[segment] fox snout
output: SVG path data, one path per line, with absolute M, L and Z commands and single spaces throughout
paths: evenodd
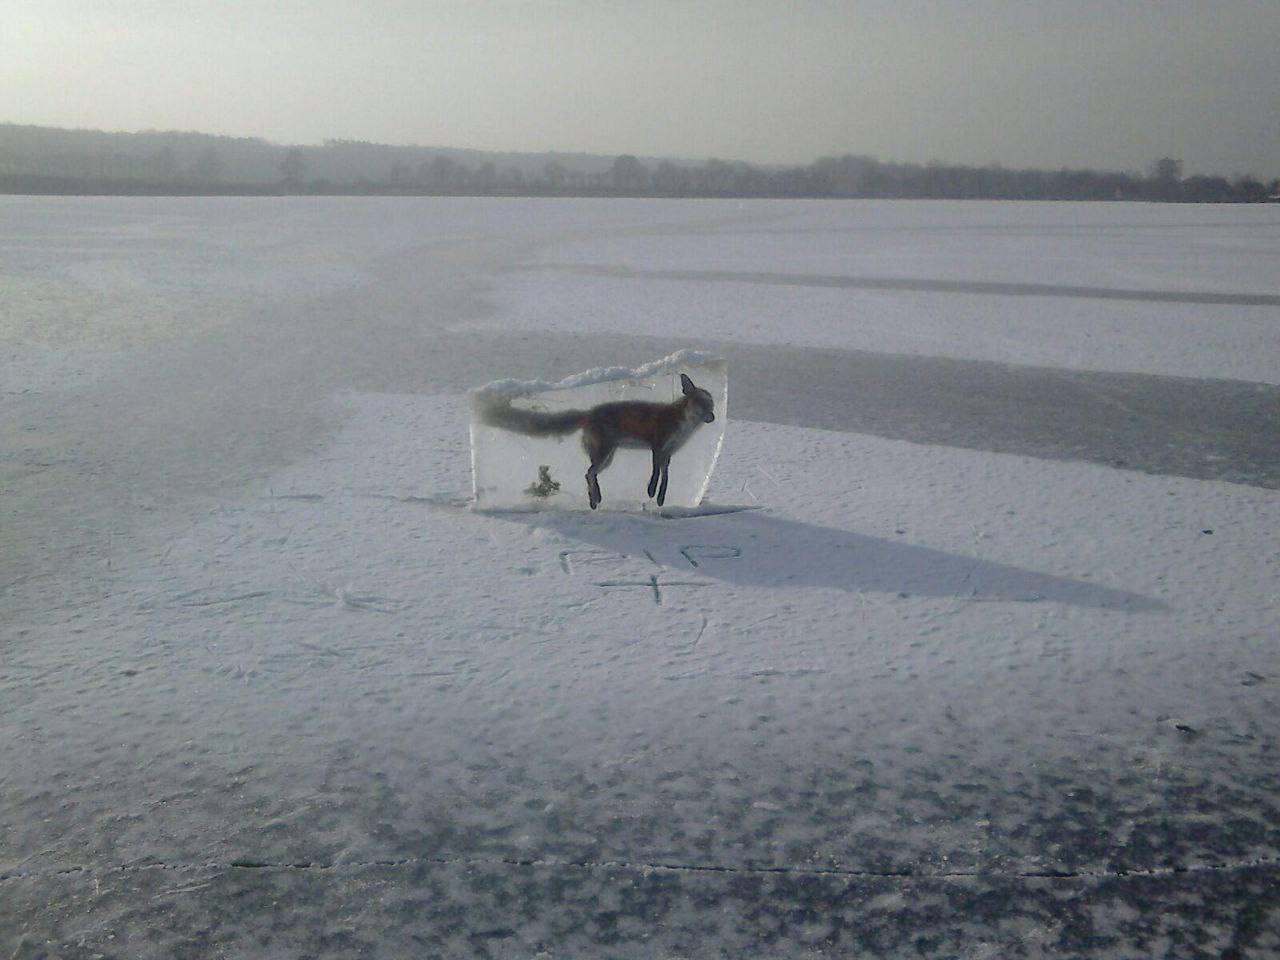
M 704 423 L 710 423 L 714 422 L 715 418 L 714 413 L 708 410 L 704 418 Z

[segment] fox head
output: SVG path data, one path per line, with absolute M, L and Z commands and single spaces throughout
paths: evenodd
M 682 373 L 681 378 L 682 390 L 685 396 L 691 399 L 691 406 L 699 415 L 702 421 L 706 423 L 714 422 L 714 402 L 710 391 L 697 387 L 687 375 Z

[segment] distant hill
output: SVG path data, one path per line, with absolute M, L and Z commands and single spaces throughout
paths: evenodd
M 1280 191 L 1280 179 L 1266 186 L 1253 177 L 1181 177 L 1181 163 L 1168 157 L 1155 162 L 1149 175 L 1086 170 L 1011 170 L 1001 167 L 890 163 L 855 154 L 824 158 L 805 166 L 761 166 L 713 159 L 702 161 L 553 152 L 521 153 L 329 140 L 320 145 L 280 145 L 258 138 L 238 138 L 191 132 L 149 131 L 132 133 L 66 129 L 0 123 L 0 193 L 109 194 L 465 194 L 508 195 L 1037 199 L 1139 199 L 1172 201 L 1259 202 Z
M 129 179 L 139 181 L 194 181 L 233 184 L 263 184 L 283 182 L 286 157 L 300 158 L 305 179 L 343 183 L 412 180 L 439 159 L 471 170 L 491 164 L 498 177 L 541 177 L 555 164 L 572 174 L 600 174 L 608 171 L 616 158 L 582 153 L 536 153 L 492 152 L 444 147 L 402 146 L 333 139 L 319 146 L 280 145 L 258 138 L 241 138 L 177 131 L 111 132 L 67 129 L 0 123 L 0 175 L 36 175 L 50 177 Z

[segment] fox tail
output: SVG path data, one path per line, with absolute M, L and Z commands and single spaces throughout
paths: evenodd
M 583 427 L 585 420 L 585 412 L 578 410 L 568 410 L 555 413 L 549 413 L 514 407 L 507 401 L 490 401 L 479 405 L 479 420 L 487 425 L 530 436 L 542 436 L 563 435 Z

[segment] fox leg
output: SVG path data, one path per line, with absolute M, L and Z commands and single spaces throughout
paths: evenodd
M 662 467 L 662 455 L 659 449 L 655 448 L 652 452 L 653 467 L 647 490 L 648 497 L 653 497 L 658 486 L 660 472 Z
M 601 501 L 602 498 L 597 476 L 600 467 L 593 458 L 585 476 L 587 483 L 587 487 L 589 503 L 591 509 L 596 509 Z
M 669 468 L 670 454 L 663 457 L 661 464 L 661 483 L 658 489 L 656 501 L 659 506 L 663 506 L 667 489 L 669 476 Z
M 602 497 L 597 476 L 600 470 L 605 469 L 612 460 L 616 445 L 595 433 L 584 432 L 583 443 L 590 460 L 590 464 L 585 476 L 587 483 L 590 509 L 596 509 L 601 501 Z

